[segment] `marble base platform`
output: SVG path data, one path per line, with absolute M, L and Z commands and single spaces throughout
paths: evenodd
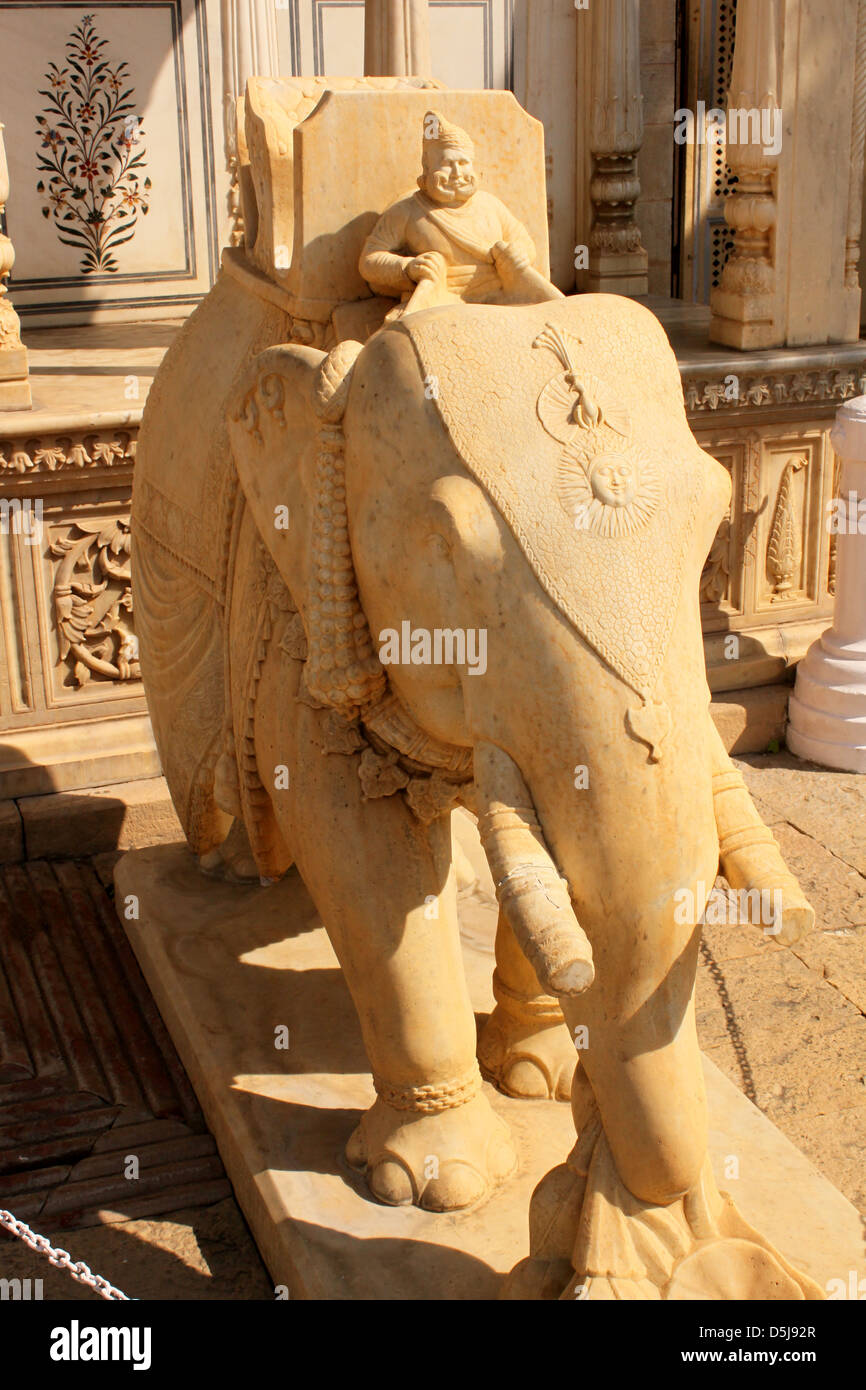
M 448 1217 L 377 1204 L 342 1156 L 345 1141 L 374 1095 L 354 1011 L 332 949 L 297 872 L 270 888 L 229 885 L 203 878 L 184 845 L 162 845 L 127 853 L 115 869 L 117 910 L 205 1112 L 239 1201 L 276 1286 L 286 1285 L 292 1299 L 495 1299 L 503 1276 L 528 1250 L 527 1212 L 531 1192 L 543 1173 L 565 1157 L 575 1138 L 568 1106 L 509 1100 L 486 1085 L 491 1102 L 512 1128 L 520 1156 L 520 1173 L 480 1209 Z M 711 1152 L 719 1184 L 733 1194 L 744 1216 L 772 1240 L 787 1257 L 821 1284 L 866 1275 L 866 1255 L 859 1213 L 709 1061 L 704 1060 L 711 1116 Z M 492 1007 L 494 913 L 477 892 L 463 894 L 461 921 L 467 976 L 476 1013 L 482 1018 Z M 275 1028 L 289 1028 L 289 1049 L 275 1050 Z M 739 1161 L 739 1179 L 725 1178 L 733 1156 Z

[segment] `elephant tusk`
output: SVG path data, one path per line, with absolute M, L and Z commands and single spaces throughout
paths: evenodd
M 479 813 L 479 833 L 493 874 L 497 898 L 517 940 L 545 990 L 555 995 L 579 995 L 595 980 L 591 945 L 575 917 L 568 886 L 553 864 L 525 784 L 517 766 L 509 756 L 492 744 L 482 743 L 475 746 L 474 761 Z

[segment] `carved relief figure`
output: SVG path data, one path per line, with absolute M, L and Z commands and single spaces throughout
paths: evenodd
M 533 268 L 536 249 L 525 227 L 495 195 L 479 188 L 474 163 L 474 147 L 468 134 L 433 111 L 425 115 L 422 144 L 422 172 L 418 180 L 419 190 L 400 199 L 383 213 L 364 245 L 358 268 L 376 293 L 388 297 L 400 297 L 400 307 L 388 317 L 392 318 L 430 306 L 461 301 L 479 303 L 522 303 L 561 298 L 561 293 Z

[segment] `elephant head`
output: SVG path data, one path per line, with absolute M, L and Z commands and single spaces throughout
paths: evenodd
M 272 512 L 287 488 L 285 453 L 236 449 L 240 481 L 259 516 L 261 533 L 301 605 L 310 641 L 308 682 L 317 695 L 347 713 L 369 719 L 386 688 L 411 721 L 441 746 L 472 754 L 475 810 L 503 907 L 541 979 L 554 994 L 579 994 L 593 979 L 592 952 L 573 910 L 587 911 L 597 896 L 597 871 L 587 877 L 584 860 L 600 855 L 609 882 L 635 880 L 622 847 L 626 781 L 672 784 L 662 797 L 666 817 L 679 800 L 698 840 L 711 825 L 705 683 L 697 606 L 697 578 L 729 494 L 728 474 L 696 445 L 686 423 L 675 359 L 654 316 L 629 301 L 591 296 L 511 311 L 476 307 L 414 315 L 364 347 L 344 343 L 326 359 L 299 348 L 276 348 L 259 358 L 236 415 L 260 433 L 270 391 L 297 415 L 285 434 L 308 442 L 305 475 L 313 578 L 301 580 L 298 529 L 275 531 Z M 680 785 L 696 771 L 705 823 L 696 827 Z M 577 768 L 585 768 L 589 795 L 574 797 Z M 334 481 L 345 518 L 330 513 Z M 685 740 L 668 735 L 673 722 L 688 727 Z M 332 591 L 316 590 L 324 564 Z

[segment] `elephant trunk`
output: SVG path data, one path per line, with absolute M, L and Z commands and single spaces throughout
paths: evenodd
M 574 913 L 568 888 L 551 859 L 525 781 L 513 760 L 499 747 L 483 741 L 474 745 L 474 765 L 479 831 L 495 883 L 498 901 L 521 947 L 545 990 L 555 995 L 579 995 L 594 982 L 594 970 L 591 946 Z

